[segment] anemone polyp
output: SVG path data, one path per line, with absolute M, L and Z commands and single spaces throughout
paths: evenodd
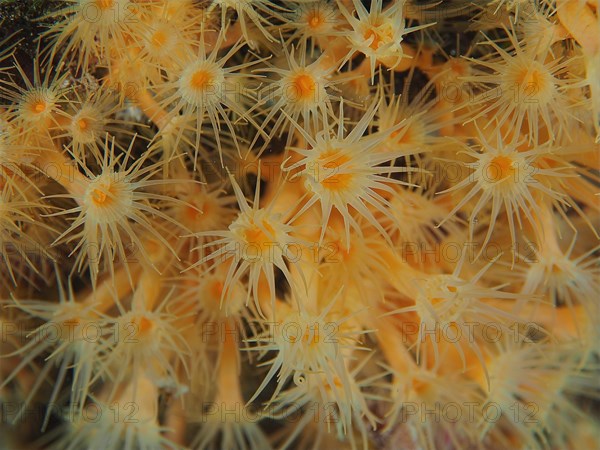
M 471 298 L 458 290 L 455 284 L 461 284 L 461 280 L 449 275 L 440 275 L 429 278 L 420 284 L 419 294 L 416 298 L 416 303 L 415 310 L 423 322 L 430 326 L 437 323 L 448 324 L 460 320 L 463 312 L 469 307 Z
M 351 165 L 352 159 L 351 155 L 344 153 L 342 148 L 330 148 L 318 156 L 317 165 L 315 168 L 316 181 L 324 188 L 330 191 L 344 191 L 352 187 L 352 182 L 356 175 L 352 173 L 353 166 Z
M 495 42 L 488 39 L 487 43 L 494 49 L 495 54 L 479 60 L 468 58 L 475 66 L 479 65 L 483 69 L 461 78 L 479 88 L 485 87 L 483 92 L 468 102 L 468 107 L 474 109 L 473 120 L 491 113 L 495 114 L 497 118 L 486 125 L 495 130 L 503 128 L 510 133 L 518 133 L 526 128 L 530 144 L 538 144 L 555 141 L 569 131 L 569 127 L 575 123 L 576 119 L 572 112 L 573 106 L 569 100 L 569 95 L 577 86 L 577 79 L 564 76 L 570 60 L 563 57 L 556 58 L 551 55 L 551 47 L 547 46 L 543 51 L 518 41 L 514 31 L 507 31 L 512 50 L 503 49 Z
M 379 23 L 373 23 L 366 25 L 363 32 L 363 36 L 367 44 L 373 51 L 377 51 L 380 47 L 391 45 L 394 41 L 394 31 L 390 22 L 382 21 Z
M 600 39 L 598 0 L 486 0 L 471 2 L 387 0 L 63 0 L 19 2 L 0 0 L 0 251 L 0 404 L 2 408 L 0 434 L 10 448 L 138 450 L 293 449 L 600 449 L 600 426 L 592 403 L 599 398 L 600 238 L 599 219 Z M 31 30 L 47 27 L 36 44 L 10 30 L 40 10 L 50 10 Z M 31 409 L 34 402 L 46 411 L 39 428 Z
M 202 99 L 210 95 L 219 95 L 221 87 L 224 80 L 224 72 L 221 66 L 217 63 L 205 60 L 200 60 L 190 63 L 184 70 L 180 78 L 179 87 L 181 93 L 187 100 L 191 104 L 197 105 L 199 101 L 195 98 Z
M 90 109 L 91 110 L 82 109 L 73 116 L 71 120 L 70 130 L 74 143 L 81 144 L 91 144 L 97 141 L 101 135 L 102 131 L 102 122 L 96 115 L 94 110 Z
M 52 90 L 46 89 L 36 89 L 25 93 L 20 106 L 20 116 L 26 123 L 33 124 L 41 124 L 46 122 L 52 118 L 52 114 L 56 111 L 58 97 Z
M 84 199 L 88 214 L 92 214 L 96 222 L 105 224 L 114 223 L 118 223 L 128 216 L 130 210 L 133 204 L 133 188 L 128 182 L 121 178 L 123 175 L 116 173 L 106 173 L 100 175 L 91 181 L 88 185 Z
M 503 88 L 510 88 L 514 91 L 516 86 L 515 101 L 521 103 L 541 103 L 541 105 L 545 105 L 552 101 L 554 96 L 558 95 L 557 86 L 557 80 L 554 76 L 550 68 L 539 61 L 519 61 L 516 59 L 513 64 L 508 65 L 503 80 Z
M 306 16 L 306 22 L 309 27 L 313 29 L 317 29 L 323 25 L 326 21 L 326 17 L 318 10 L 312 10 L 314 11 L 309 11 Z
M 263 262 L 269 264 L 278 264 L 282 256 L 282 252 L 280 246 L 286 243 L 290 239 L 287 233 L 287 227 L 283 226 L 276 217 L 271 217 L 267 211 L 262 210 L 258 210 L 251 213 L 240 214 L 237 220 L 231 224 L 230 229 L 238 244 L 239 256 L 242 259 L 251 262 Z
M 313 100 L 317 92 L 317 83 L 318 83 L 312 75 L 308 73 L 301 73 L 292 77 L 292 81 L 293 91 L 296 95 L 289 100 L 293 101 L 309 101 Z
M 484 170 L 485 172 L 485 179 L 491 183 L 504 181 L 510 177 L 514 177 L 520 162 L 518 158 L 518 153 L 513 156 L 503 155 L 493 156 L 489 161 Z

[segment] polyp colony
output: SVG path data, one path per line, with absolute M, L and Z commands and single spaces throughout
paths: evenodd
M 599 252 L 600 28 L 597 0 L 437 2 L 430 5 L 408 2 L 217 0 L 203 4 L 190 0 L 63 0 L 42 20 L 49 24 L 34 60 L 25 63 L 14 55 L 18 34 L 2 41 L 0 57 L 0 202 L 2 363 L 0 367 L 0 403 L 5 405 L 4 434 L 21 443 L 27 425 L 34 421 L 37 446 L 54 449 L 271 448 L 495 448 L 554 449 L 597 448 L 600 434 L 593 401 L 598 399 Z

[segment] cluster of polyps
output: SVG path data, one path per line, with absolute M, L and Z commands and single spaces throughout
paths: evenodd
M 24 425 L 36 404 L 46 405 L 36 416 L 43 435 L 35 445 L 56 449 L 269 448 L 593 448 L 600 445 L 598 419 L 587 413 L 588 398 L 598 398 L 599 260 L 598 256 L 600 97 L 599 87 L 600 36 L 597 1 L 558 0 L 536 5 L 519 1 L 491 0 L 469 8 L 443 2 L 425 6 L 406 0 L 328 1 L 215 0 L 202 5 L 192 0 L 64 0 L 43 19 L 51 24 L 40 38 L 40 53 L 32 62 L 19 58 L 14 35 L 0 42 L 0 411 L 10 411 L 0 429 L 18 444 L 26 443 Z M 454 23 L 469 29 L 466 48 L 442 40 L 452 33 Z M 460 249 L 452 258 L 444 249 Z

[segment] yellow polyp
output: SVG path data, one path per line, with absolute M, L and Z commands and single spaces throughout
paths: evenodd
M 155 325 L 152 320 L 142 315 L 134 324 L 134 328 L 136 336 L 143 336 L 149 334 L 153 329 Z
M 244 232 L 244 238 L 248 244 L 256 245 L 261 247 L 267 244 L 273 240 L 268 236 L 264 232 L 259 226 L 252 222 L 251 227 L 247 228 Z M 274 237 L 275 235 L 275 230 L 268 222 L 263 220 L 262 223 L 263 228 L 266 229 L 269 234 Z
M 322 25 L 325 21 L 323 17 L 320 15 L 318 11 L 313 11 L 309 16 L 307 20 L 308 25 L 312 28 L 317 28 Z
M 98 189 L 94 189 L 92 193 L 92 200 L 93 200 L 95 204 L 99 205 L 104 204 L 107 198 L 107 194 L 104 192 Z
M 318 325 L 312 326 L 307 325 L 305 331 L 302 336 L 300 341 L 303 344 L 310 345 L 308 346 L 313 347 L 318 344 L 319 344 L 320 340 L 320 335 Z M 294 344 L 298 342 L 298 336 L 291 335 L 286 337 L 290 342 Z
M 489 165 L 486 169 L 486 177 L 487 181 L 494 182 L 498 182 L 504 180 L 513 175 L 514 171 L 513 165 L 514 161 L 510 158 L 504 155 L 494 157 L 490 162 Z
M 293 81 L 294 88 L 298 98 L 302 100 L 313 98 L 316 90 L 316 83 L 314 79 L 311 75 L 307 74 L 302 74 L 295 77 Z
M 189 220 L 194 222 L 200 218 L 203 214 L 195 206 L 189 205 L 190 206 L 185 206 L 185 217 Z M 206 205 L 204 205 L 203 211 L 205 214 L 206 210 Z
M 91 191 L 91 200 L 96 206 L 100 206 L 105 207 L 109 205 L 113 202 L 113 198 L 109 195 L 112 193 L 110 185 L 101 185 Z
M 205 202 L 202 206 L 201 211 L 202 209 L 202 214 L 209 214 L 211 211 L 212 213 L 212 205 L 209 203 L 211 202 Z M 200 214 L 198 211 L 196 212 L 199 214 Z
M 432 297 L 430 301 L 432 306 L 434 306 L 449 300 L 449 298 L 436 297 Z M 455 286 L 446 286 L 446 287 L 450 293 L 451 291 L 453 294 L 457 292 L 457 290 Z
M 372 29 L 368 29 L 364 34 L 364 38 L 367 40 L 372 39 L 371 43 L 369 45 L 370 49 L 377 50 L 381 44 L 381 41 L 376 31 Z
M 250 243 L 255 243 L 262 242 L 266 240 L 266 237 L 263 231 L 256 226 L 245 231 L 245 236 L 246 240 Z
M 455 58 L 453 58 L 448 63 L 453 75 L 460 76 L 464 76 L 468 74 L 468 67 L 466 63 L 465 62 Z
M 164 46 L 167 40 L 167 34 L 162 31 L 157 31 L 152 35 L 151 40 L 151 42 L 153 46 L 158 48 Z
M 414 392 L 418 394 L 422 394 L 426 391 L 429 386 L 429 383 L 418 378 L 413 378 L 412 381 L 412 388 Z
M 339 174 L 331 176 L 320 182 L 326 188 L 330 190 L 338 190 L 338 191 L 347 189 L 350 186 L 353 179 L 353 175 L 348 173 L 346 174 Z
M 46 103 L 42 100 L 35 102 L 32 106 L 32 111 L 35 113 L 40 114 L 46 111 L 47 107 Z
M 389 25 L 385 24 L 374 24 L 369 28 L 364 31 L 363 36 L 365 40 L 373 39 L 369 45 L 370 49 L 377 51 L 381 46 L 386 44 L 392 41 L 393 37 L 393 33 Z
M 522 87 L 533 86 L 539 90 L 542 88 L 542 84 L 544 80 L 543 74 L 536 69 L 530 69 L 528 68 L 524 70 L 519 75 L 518 80 Z
M 84 131 L 88 129 L 89 128 L 89 124 L 87 120 L 85 119 L 79 119 L 77 122 L 77 124 L 81 131 Z
M 307 344 L 312 347 L 318 344 L 320 340 L 320 337 L 318 325 L 316 326 L 311 327 L 307 325 L 306 330 L 302 338 L 302 343 Z
M 191 87 L 197 90 L 202 90 L 206 88 L 212 81 L 213 77 L 208 71 L 204 70 L 197 70 L 192 76 L 190 82 Z
M 28 392 L 21 409 L 38 400 L 68 396 L 78 415 L 103 407 L 108 412 L 98 426 L 80 420 L 54 439 L 50 414 L 34 421 L 59 448 L 76 441 L 83 448 L 105 448 L 107 438 L 177 447 L 249 445 L 258 448 L 277 446 L 423 448 L 457 446 L 468 448 L 600 448 L 600 441 L 571 431 L 593 432 L 599 427 L 586 406 L 595 394 L 598 272 L 598 144 L 600 140 L 599 0 L 559 0 L 524 9 L 524 0 L 489 0 L 474 8 L 415 5 L 381 0 L 313 2 L 158 0 L 66 0 L 45 12 L 44 49 L 24 56 L 17 46 L 19 36 L 0 39 L 0 240 L 0 325 L 24 322 L 27 329 L 0 344 L 0 353 L 8 355 L 0 377 Z M 56 323 L 59 342 L 33 338 Z M 113 414 L 143 420 L 143 428 L 116 420 Z M 207 394 L 208 408 L 187 404 Z M 8 31 L 18 25 L 9 16 L 3 24 Z M 42 290 L 28 288 L 35 278 Z M 51 259 L 60 250 L 57 269 Z
M 337 150 L 331 150 L 321 155 L 318 160 L 322 162 L 322 174 L 319 174 L 320 183 L 324 187 L 330 190 L 343 190 L 349 187 L 354 177 L 352 173 L 339 173 L 344 164 L 345 164 L 351 160 L 349 156 L 342 154 Z

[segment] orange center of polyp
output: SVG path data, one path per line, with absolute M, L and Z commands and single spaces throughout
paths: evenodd
M 532 86 L 539 87 L 543 79 L 542 74 L 536 69 L 532 69 L 529 68 L 525 69 L 519 74 L 518 79 L 519 83 L 524 87 L 528 86 Z
M 35 102 L 32 106 L 32 111 L 35 113 L 39 114 L 43 113 L 46 109 L 47 107 L 45 102 L 40 100 L 40 101 Z
M 190 83 L 193 89 L 202 90 L 206 88 L 211 82 L 213 77 L 208 71 L 204 70 L 198 70 L 192 75 Z
M 313 12 L 309 15 L 308 19 L 308 23 L 311 28 L 316 28 L 320 26 L 324 21 L 318 12 Z
M 305 331 L 301 337 L 301 341 L 303 344 L 307 344 L 311 346 L 316 346 L 319 342 L 320 336 L 319 332 L 318 325 L 316 325 L 312 328 L 307 326 Z M 298 342 L 298 336 L 291 335 L 288 336 L 290 343 L 294 343 Z M 312 330 L 312 336 L 310 335 Z
M 154 322 L 146 317 L 142 315 L 137 322 L 138 323 L 133 323 L 134 327 L 132 338 L 139 336 L 143 337 L 143 336 L 147 335 L 151 332 L 154 327 Z
M 437 297 L 431 299 L 431 304 L 434 305 L 444 302 L 447 299 L 443 298 L 437 298 Z M 452 286 L 447 286 L 448 291 L 452 293 L 456 293 L 457 291 L 456 287 Z
M 313 97 L 314 93 L 316 89 L 316 83 L 314 79 L 311 75 L 305 74 L 300 75 L 296 76 L 293 82 L 298 99 L 307 99 Z
M 495 182 L 501 181 L 509 177 L 514 171 L 513 166 L 513 160 L 507 156 L 501 155 L 493 158 L 490 163 L 486 170 L 486 173 L 488 181 Z
M 454 59 L 450 61 L 450 67 L 454 75 L 458 75 L 461 76 L 466 75 L 467 69 L 463 61 L 457 60 L 458 59 Z
M 195 206 L 185 206 L 185 211 L 187 219 L 193 222 L 194 222 L 199 219 L 202 214 Z
M 96 188 L 92 190 L 91 194 L 91 198 L 93 202 L 96 206 L 106 206 L 112 201 L 109 197 L 107 192 L 108 190 L 107 188 L 101 189 Z
M 88 129 L 89 125 L 88 121 L 85 119 L 79 119 L 77 123 L 80 129 L 80 130 L 84 131 Z
M 270 238 L 266 235 L 262 229 L 255 224 L 252 224 L 252 226 L 244 231 L 244 236 L 246 241 L 250 244 L 256 245 L 261 247 L 270 242 Z M 274 228 L 265 221 L 263 221 L 262 224 L 264 228 L 268 231 L 271 236 L 274 236 L 275 232 Z
M 370 49 L 377 50 L 381 44 L 381 40 L 379 36 L 376 31 L 372 29 L 368 29 L 364 34 L 364 38 L 367 40 L 372 39 L 372 41 L 369 45 Z
M 339 173 L 343 164 L 347 163 L 350 159 L 348 156 L 341 154 L 337 151 L 330 151 L 323 154 L 319 159 L 322 163 L 321 165 L 323 173 L 318 175 L 322 186 L 330 190 L 342 190 L 348 188 L 352 179 L 352 173 Z
M 418 378 L 413 378 L 412 383 L 412 387 L 415 392 L 418 393 L 422 394 L 429 386 L 429 384 L 425 381 Z
M 162 31 L 158 31 L 153 34 L 151 39 L 152 43 L 155 47 L 162 47 L 166 42 L 167 38 L 166 34 Z
M 373 39 L 369 45 L 372 50 L 378 50 L 382 45 L 390 43 L 393 41 L 394 37 L 393 29 L 391 23 L 380 18 L 368 25 L 368 28 L 364 29 L 363 36 L 365 40 Z

